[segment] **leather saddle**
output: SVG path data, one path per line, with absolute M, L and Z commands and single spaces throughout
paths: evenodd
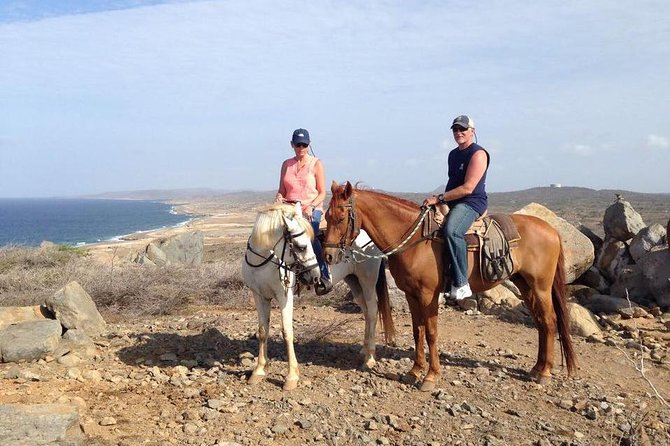
M 507 214 L 490 214 L 486 213 L 477 219 L 465 233 L 465 239 L 468 251 L 479 252 L 480 268 L 481 277 L 485 280 L 494 282 L 506 279 L 515 272 L 514 267 L 512 252 L 517 246 L 520 236 L 511 216 Z M 429 213 L 423 223 L 422 232 L 423 237 L 443 241 L 442 227 L 448 211 L 447 206 L 438 206 L 430 209 Z

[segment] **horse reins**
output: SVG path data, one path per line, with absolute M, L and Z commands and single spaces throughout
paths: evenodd
M 422 206 L 422 211 L 414 223 L 407 236 L 394 248 L 389 251 L 383 251 L 378 255 L 371 255 L 356 249 L 352 246 L 353 242 L 360 232 L 360 224 L 357 218 L 354 199 L 354 195 L 352 192 L 347 204 L 339 205 L 337 207 L 349 209 L 349 220 L 347 224 L 347 231 L 343 234 L 338 243 L 322 243 L 324 247 L 338 248 L 342 251 L 349 250 L 352 252 L 352 258 L 356 261 L 355 255 L 357 254 L 363 257 L 370 258 L 387 258 L 392 255 L 404 251 L 415 244 L 411 244 L 405 247 L 407 243 L 414 235 L 420 227 L 429 211 L 428 207 Z M 347 237 L 350 232 L 352 236 L 351 241 L 347 243 Z
M 287 246 L 289 246 L 289 251 L 297 258 L 294 253 L 292 242 L 292 240 L 305 234 L 304 230 L 296 234 L 291 234 L 285 229 L 282 237 L 273 245 L 273 249 L 270 250 L 270 255 L 267 257 L 255 251 L 251 246 L 249 237 L 247 244 L 247 250 L 245 253 L 245 262 L 250 266 L 254 268 L 258 268 L 270 263 L 272 263 L 276 265 L 278 269 L 282 269 L 293 272 L 294 274 L 298 275 L 315 267 L 319 263 L 308 265 L 302 265 L 301 262 L 295 262 L 290 265 L 284 260 Z M 264 260 L 258 264 L 251 263 L 248 258 L 248 251 Z M 283 239 L 285 242 L 282 250 L 281 257 L 277 257 L 274 249 Z M 297 264 L 302 268 L 293 268 Z

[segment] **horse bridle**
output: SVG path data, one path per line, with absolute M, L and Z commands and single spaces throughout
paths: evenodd
M 295 234 L 290 233 L 285 226 L 283 236 L 274 244 L 269 256 L 265 256 L 255 251 L 251 246 L 250 239 L 247 242 L 247 250 L 245 253 L 245 262 L 250 266 L 254 268 L 258 268 L 270 263 L 276 264 L 277 268 L 292 272 L 297 276 L 309 271 L 318 266 L 318 262 L 315 255 L 303 262 L 297 260 L 296 250 L 293 244 L 293 240 L 305 234 L 305 230 Z M 248 258 L 248 251 L 265 260 L 258 264 L 251 263 Z M 277 256 L 274 248 L 283 240 L 285 241 L 280 258 Z M 286 254 L 287 248 L 295 261 L 289 265 L 284 259 Z M 311 261 L 311 263 L 306 262 Z
M 340 240 L 336 243 L 322 243 L 322 246 L 326 248 L 336 248 L 342 251 L 351 247 L 354 241 L 360 233 L 361 227 L 357 215 L 355 205 L 354 195 L 352 192 L 346 204 L 338 204 L 337 207 L 348 209 L 348 215 L 347 230 L 341 235 Z M 347 241 L 348 236 L 350 236 L 349 241 Z
M 406 246 L 407 242 L 411 239 L 420 227 L 429 210 L 427 206 L 421 206 L 421 212 L 414 224 L 412 228 L 408 231 L 406 236 L 396 247 L 385 252 L 383 250 L 381 255 L 370 255 L 365 253 L 361 250 L 354 249 L 353 242 L 358 236 L 361 230 L 360 223 L 357 217 L 354 199 L 354 195 L 352 192 L 346 204 L 337 205 L 338 208 L 348 208 L 349 218 L 347 225 L 347 231 L 342 234 L 338 243 L 322 243 L 324 247 L 336 248 L 343 252 L 349 249 L 352 253 L 352 257 L 356 262 L 355 253 L 367 258 L 387 258 L 391 255 L 401 252 L 418 243 L 418 241 Z M 347 242 L 347 236 L 351 233 L 351 239 Z

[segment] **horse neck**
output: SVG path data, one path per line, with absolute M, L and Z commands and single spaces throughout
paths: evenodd
M 376 246 L 383 250 L 395 247 L 406 234 L 416 220 L 419 214 L 419 208 L 413 208 L 386 195 L 371 193 L 364 191 L 356 191 L 356 207 L 362 229 L 366 231 Z

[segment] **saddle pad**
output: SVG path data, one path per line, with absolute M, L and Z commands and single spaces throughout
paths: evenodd
M 466 231 L 465 238 L 467 245 L 468 251 L 477 251 L 480 247 L 480 236 L 487 230 L 491 223 L 490 222 L 491 219 L 496 221 L 500 227 L 506 240 L 507 240 L 511 247 L 514 247 L 520 238 L 518 231 L 510 215 L 508 214 L 491 214 L 475 221 L 471 227 Z

